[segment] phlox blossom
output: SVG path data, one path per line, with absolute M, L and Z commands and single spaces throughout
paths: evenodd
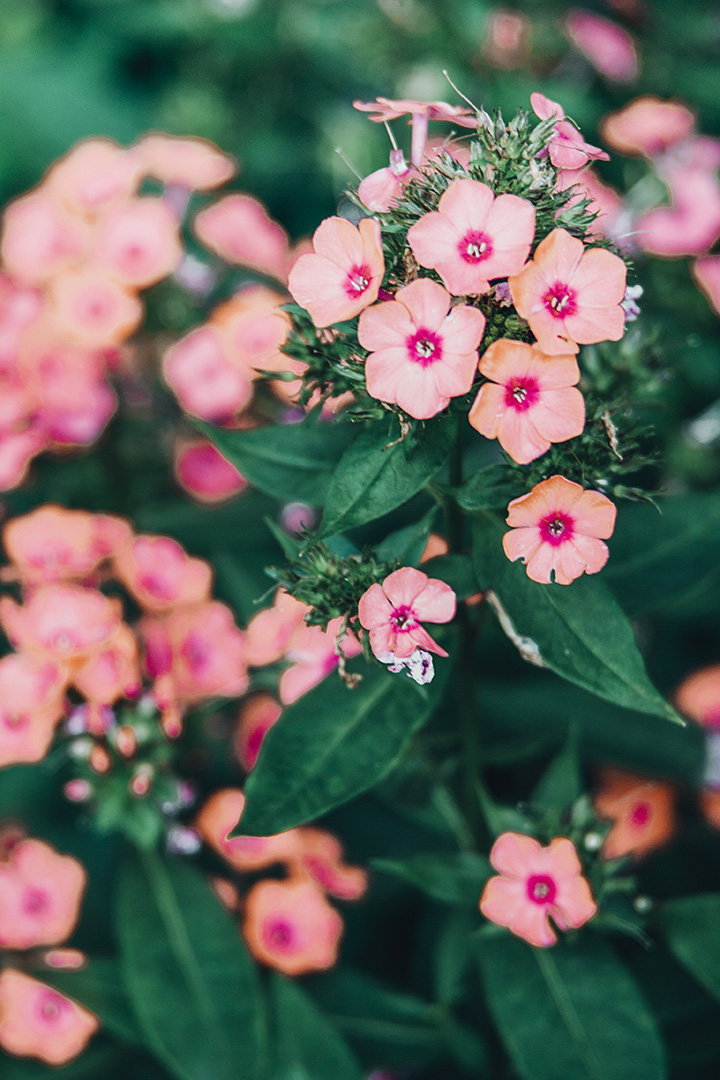
M 598 71 L 611 81 L 620 83 L 631 81 L 636 78 L 638 70 L 637 52 L 634 40 L 628 32 L 615 23 L 585 10 L 575 10 L 570 13 L 565 23 L 566 33 L 572 42 Z
M 386 212 L 393 206 L 401 194 L 404 187 L 414 175 L 418 175 L 413 166 L 407 164 L 402 150 L 394 148 L 390 153 L 390 165 L 374 172 L 365 177 L 360 183 L 358 189 L 358 194 L 366 207 L 372 212 Z
M 49 584 L 33 590 L 21 606 L 8 596 L 0 599 L 0 623 L 14 646 L 40 658 L 54 662 L 65 668 L 70 676 L 77 666 L 108 640 L 121 624 L 122 612 L 120 600 L 106 597 L 98 591 L 73 584 Z
M 84 1007 L 40 981 L 12 968 L 6 968 L 0 975 L 0 1046 L 9 1053 L 24 1057 L 35 1057 L 50 1065 L 59 1066 L 67 1063 L 80 1054 L 99 1027 L 98 1018 Z
M 114 564 L 116 575 L 127 587 L 142 606 L 149 611 L 167 610 L 178 604 L 198 603 L 208 599 L 212 581 L 212 569 L 204 560 L 189 557 L 181 546 L 169 537 L 149 535 L 138 535 L 129 540 L 115 555 Z
M 626 268 L 622 259 L 605 249 L 599 248 L 586 250 L 582 242 L 563 229 L 554 229 L 538 246 L 532 259 L 520 273 L 508 279 L 512 300 L 519 314 L 527 320 L 541 350 L 548 355 L 578 353 L 578 345 L 622 338 L 625 326 L 625 314 L 621 306 L 626 287 Z
M 225 421 L 244 408 L 250 401 L 253 392 L 251 371 L 244 366 L 233 363 L 228 342 L 218 327 L 207 323 L 192 330 L 168 349 L 163 356 L 162 363 L 163 376 L 185 411 L 191 415 L 212 422 Z
M 222 153 L 213 143 L 201 138 L 179 138 L 160 133 L 154 133 L 144 137 L 131 149 L 131 153 L 140 162 L 143 173 L 153 177 L 166 185 L 194 190 L 208 190 L 223 184 L 236 173 L 236 165 L 232 158 Z
M 488 291 L 490 280 L 519 273 L 528 258 L 535 228 L 535 208 L 529 201 L 514 195 L 503 194 L 496 197 L 487 185 L 471 179 L 460 179 L 453 182 L 441 196 L 437 210 L 426 214 L 409 229 L 407 239 L 419 264 L 437 271 L 446 287 L 453 295 L 481 294 Z
M 60 333 L 66 336 L 68 341 L 91 348 L 121 344 L 139 326 L 144 313 L 143 304 L 136 294 L 129 291 L 111 277 L 102 275 L 88 267 L 81 269 L 74 269 L 54 278 L 50 284 L 48 292 L 49 311 L 55 325 Z
M 720 664 L 715 664 L 695 672 L 683 681 L 675 694 L 675 702 L 677 707 L 683 714 L 707 728 L 720 729 Z
M 358 607 L 360 624 L 369 631 L 371 649 L 376 656 L 390 652 L 397 658 L 409 657 L 418 649 L 446 656 L 447 652 L 439 646 L 422 626 L 422 622 L 445 623 L 453 619 L 456 609 L 456 597 L 449 585 L 414 568 L 404 567 L 388 575 L 381 584 L 373 584 L 360 599 Z
M 263 869 L 279 863 L 288 863 L 295 857 L 299 849 L 298 829 L 264 837 L 228 836 L 236 827 L 245 807 L 245 796 L 241 790 L 228 788 L 213 793 L 203 806 L 195 821 L 195 827 L 206 844 L 212 848 L 234 869 L 245 872 Z
M 308 310 L 315 325 L 320 329 L 353 318 L 377 299 L 385 268 L 379 222 L 368 218 L 362 219 L 357 227 L 347 220 L 337 217 L 331 217 L 322 222 L 313 235 L 313 253 L 301 255 L 293 265 L 288 278 L 288 289 L 297 303 Z
M 75 928 L 86 883 L 86 874 L 82 865 L 73 857 L 62 855 L 40 840 L 25 838 L 13 848 L 9 862 L 0 865 L 0 946 L 9 949 L 26 949 L 42 945 L 56 945 L 67 939 Z
M 581 927 L 597 913 L 597 906 L 588 883 L 582 873 L 582 866 L 573 842 L 568 837 L 556 837 L 545 847 L 530 836 L 507 831 L 497 838 L 490 852 L 490 862 L 499 875 L 491 877 L 486 884 L 480 902 L 480 910 L 487 919 L 509 930 L 535 947 L 547 947 L 556 943 L 557 937 L 550 920 L 561 930 Z
M 58 666 L 21 653 L 11 653 L 0 659 L 0 767 L 23 762 L 36 762 L 44 758 L 50 748 L 55 730 L 64 713 L 64 683 Z
M 66 155 L 51 167 L 44 182 L 53 196 L 60 199 L 72 212 L 93 215 L 103 212 L 113 205 L 124 201 L 134 195 L 141 176 L 140 163 L 132 152 L 124 149 L 108 139 L 94 138 L 81 141 Z
M 284 282 L 286 277 L 288 258 L 288 236 L 283 228 L 269 217 L 263 205 L 249 194 L 235 193 L 220 199 L 198 213 L 194 220 L 193 227 L 196 235 L 203 244 L 227 262 L 250 267 Z
M 110 210 L 101 221 L 94 239 L 92 263 L 100 273 L 105 273 L 125 286 L 139 288 L 149 286 L 169 274 L 178 267 L 184 255 L 176 218 L 165 200 L 154 197 L 142 197 Z
M 477 365 L 477 350 L 485 330 L 485 319 L 481 312 L 469 306 L 457 306 L 451 309 L 451 297 L 443 287 L 425 278 L 419 278 L 397 291 L 394 299 L 364 311 L 359 320 L 358 337 L 360 344 L 370 352 L 365 365 L 367 393 L 381 401 L 397 404 L 413 418 L 426 419 L 435 416 L 447 406 L 452 398 L 468 392 L 471 388 Z
M 580 378 L 580 372 L 574 355 L 546 357 L 537 347 L 507 339 L 501 339 L 490 345 L 480 360 L 479 371 L 490 381 L 482 386 L 468 416 L 470 424 L 486 438 L 497 438 L 505 451 L 519 464 L 526 464 L 545 453 L 552 443 L 565 441 L 581 434 L 585 423 L 584 400 L 576 385 Z
M 683 163 L 666 168 L 665 173 L 671 195 L 671 205 L 655 207 L 638 218 L 635 223 L 636 243 L 645 251 L 658 256 L 674 258 L 685 255 L 702 255 L 712 247 L 720 236 L 720 185 L 716 173 L 716 165 L 711 168 L 690 166 Z
M 674 832 L 676 793 L 670 784 L 633 775 L 617 769 L 605 769 L 601 775 L 599 787 L 593 799 L 593 806 L 599 818 L 612 821 L 612 827 L 605 838 L 602 849 L 605 858 L 610 859 L 631 855 L 639 858 L 664 845 Z
M 247 896 L 243 931 L 250 951 L 256 959 L 290 976 L 296 976 L 314 971 L 327 970 L 335 964 L 344 927 L 342 918 L 326 899 L 322 890 L 312 881 L 290 879 L 286 881 L 265 880 L 255 885 Z
M 317 626 L 307 626 L 303 621 L 294 631 L 284 652 L 284 658 L 291 663 L 281 674 L 278 685 L 280 699 L 284 705 L 290 705 L 314 687 L 338 667 L 337 636 L 341 629 L 342 617 L 337 617 L 329 622 L 325 631 Z M 342 645 L 346 657 L 350 658 L 360 653 L 361 647 L 354 635 L 348 635 Z
M 175 445 L 173 466 L 175 477 L 179 485 L 190 495 L 202 503 L 213 504 L 225 501 L 245 491 L 249 487 L 248 483 L 235 466 L 219 452 L 215 445 L 206 439 L 180 440 Z
M 89 244 L 89 229 L 85 222 L 73 216 L 46 191 L 41 188 L 11 202 L 3 213 L 2 237 L 0 244 L 3 265 L 18 282 L 36 285 L 45 283 L 54 276 L 65 271 L 83 256 Z
M 612 147 L 626 155 L 641 155 L 651 158 L 657 157 L 673 145 L 687 138 L 693 130 L 695 118 L 691 110 L 679 102 L 663 100 L 653 95 L 647 95 L 634 100 L 618 112 L 606 116 L 600 126 L 603 139 Z
M 408 114 L 411 116 L 412 134 L 411 162 L 419 168 L 425 155 L 429 120 L 448 122 L 465 128 L 477 128 L 477 117 L 474 111 L 461 106 L 452 106 L 442 101 L 422 102 L 409 99 L 392 100 L 379 96 L 374 103 L 365 103 L 356 100 L 353 104 L 356 109 L 372 114 L 369 119 L 377 123 L 384 123 Z
M 716 314 L 720 314 L 720 256 L 706 256 L 696 261 L 692 268 L 692 274 L 695 281 L 706 297 L 710 305 Z
M 576 170 L 584 168 L 590 160 L 609 160 L 609 155 L 597 147 L 585 142 L 577 128 L 570 121 L 566 120 L 564 111 L 560 105 L 554 102 L 541 93 L 536 92 L 531 95 L 531 103 L 533 110 L 540 120 L 546 120 L 553 116 L 557 118 L 551 142 L 548 147 L 548 154 L 552 163 L 556 168 L 566 170 Z
M 306 878 L 314 882 L 331 895 L 339 899 L 350 901 L 360 899 L 365 893 L 368 883 L 368 875 L 362 868 L 348 865 L 344 862 L 342 845 L 334 835 L 324 830 L 311 827 L 302 827 L 296 830 L 298 835 L 298 846 L 296 852 L 290 861 L 290 871 L 293 876 Z
M 550 583 L 553 574 L 557 584 L 567 585 L 584 573 L 593 574 L 601 570 L 607 561 L 609 553 L 604 540 L 611 536 L 615 526 L 616 507 L 606 496 L 597 491 L 587 490 L 557 474 L 536 485 L 531 492 L 510 502 L 506 522 L 512 529 L 503 536 L 503 549 L 511 562 L 521 558 L 526 565 L 528 577 L 540 583 Z
M 14 519 L 5 526 L 2 534 L 4 546 L 18 576 L 27 584 L 51 583 L 74 578 L 85 579 L 131 535 L 130 525 L 122 519 L 111 515 L 99 515 L 50 504 L 39 507 L 30 513 Z

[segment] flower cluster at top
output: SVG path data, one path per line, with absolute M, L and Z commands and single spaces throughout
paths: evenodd
M 544 457 L 555 446 L 583 436 L 587 417 L 577 356 L 581 346 L 621 340 L 626 326 L 626 266 L 593 231 L 594 215 L 575 182 L 591 161 L 608 156 L 586 142 L 558 105 L 535 93 L 531 103 L 540 123 L 532 127 L 524 113 L 511 122 L 443 104 L 380 99 L 372 105 L 355 104 L 377 122 L 411 114 L 414 142 L 410 164 L 393 148 L 390 165 L 361 182 L 356 199 L 372 215 L 354 223 L 336 216 L 323 222 L 313 237 L 313 251 L 300 256 L 289 273 L 288 290 L 313 321 L 315 337 L 300 313 L 285 351 L 307 362 L 306 392 L 353 390 L 363 409 L 395 411 L 406 429 L 414 421 L 427 421 L 448 409 L 467 413 L 470 425 L 486 439 L 495 439 L 511 460 L 523 467 Z M 505 550 L 509 558 L 522 558 L 533 580 L 567 584 L 584 572 L 596 573 L 608 558 L 605 541 L 613 531 L 615 511 L 610 499 L 561 475 L 556 450 L 548 470 L 539 462 L 542 483 L 510 505 Z M 427 146 L 428 120 L 442 120 L 474 131 L 469 142 Z M 621 457 L 611 419 L 606 415 L 603 436 L 607 466 Z M 583 459 L 582 444 L 567 455 L 567 462 Z

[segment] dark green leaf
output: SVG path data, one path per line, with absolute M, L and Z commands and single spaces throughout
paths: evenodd
M 350 1050 L 329 1020 L 300 986 L 274 973 L 270 981 L 275 1023 L 271 1080 L 358 1080 L 362 1080 L 362 1071 Z
M 702 894 L 672 900 L 663 904 L 660 913 L 660 921 L 668 946 L 679 962 L 711 996 L 720 1001 L 720 894 Z
M 324 515 L 317 535 L 321 538 L 345 531 L 374 520 L 395 509 L 417 494 L 440 468 L 447 458 L 455 428 L 452 418 L 446 418 L 414 430 L 405 440 L 392 442 L 398 438 L 397 425 L 390 426 L 384 419 L 366 428 L 345 452 L 338 465 L 327 493 Z
M 500 463 L 479 468 L 461 487 L 446 490 L 464 510 L 471 512 L 480 510 L 505 509 L 510 501 L 524 493 L 524 489 L 512 475 L 511 468 Z
M 575 728 L 571 728 L 564 748 L 551 762 L 535 788 L 532 799 L 541 806 L 561 810 L 567 809 L 582 793 L 583 789 L 578 750 L 578 735 Z
M 261 1073 L 262 1003 L 256 969 L 245 950 L 235 926 L 212 893 L 203 873 L 186 862 L 164 860 L 156 852 L 129 856 L 120 879 L 117 919 L 122 968 L 130 999 L 150 1047 L 179 1080 L 255 1080 Z
M 422 565 L 422 569 L 429 577 L 440 579 L 449 585 L 457 595 L 458 600 L 464 600 L 480 592 L 470 556 L 458 554 L 450 554 L 433 558 Z
M 483 856 L 468 852 L 453 854 L 419 854 L 404 860 L 376 859 L 372 861 L 373 868 L 396 877 L 416 887 L 434 899 L 451 904 L 469 906 L 477 906 L 484 884 L 491 872 L 488 860 Z
M 586 934 L 580 942 L 562 941 L 548 949 L 535 949 L 507 933 L 480 937 L 477 944 L 477 958 L 489 1008 L 516 1069 L 523 1080 L 662 1080 L 666 1075 L 660 1034 L 639 990 L 606 941 Z
M 429 534 L 438 511 L 437 505 L 433 505 L 423 517 L 417 522 L 397 530 L 386 537 L 380 544 L 375 547 L 375 554 L 378 559 L 384 561 L 398 560 L 403 566 L 417 566 L 426 547 Z
M 597 578 L 584 575 L 568 586 L 539 584 L 529 579 L 521 563 L 512 563 L 505 556 L 501 542 L 504 526 L 493 515 L 478 514 L 473 534 L 473 554 L 478 581 L 484 590 L 491 590 L 497 600 L 502 627 L 526 657 L 599 696 L 627 708 L 679 721 L 678 716 L 650 682 L 630 624 L 610 592 Z
M 287 709 L 265 738 L 259 759 L 244 788 L 247 800 L 241 823 L 243 835 L 270 835 L 315 819 L 373 786 L 391 771 L 415 733 L 429 717 L 441 683 L 439 676 L 428 688 L 416 685 L 406 674 L 391 674 L 377 664 L 366 670 L 358 687 L 352 691 L 334 674 Z

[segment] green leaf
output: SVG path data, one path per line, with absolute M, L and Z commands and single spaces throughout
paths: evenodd
M 720 921 L 720 894 L 703 894 L 671 900 L 663 904 L 659 912 L 660 922 L 668 946 L 679 962 L 713 998 L 720 1001 L 720 939 L 717 932 Z
M 390 533 L 382 542 L 375 547 L 375 555 L 380 560 L 389 562 L 394 559 L 398 560 L 402 566 L 417 566 L 426 547 L 429 534 L 438 511 L 438 506 L 434 504 L 419 521 Z
M 450 586 L 457 595 L 458 600 L 465 600 L 479 592 L 479 586 L 474 572 L 472 560 L 469 556 L 460 554 L 449 554 L 435 557 L 422 564 L 422 569 L 429 577 L 440 579 Z
M 450 904 L 477 907 L 483 887 L 491 872 L 490 865 L 486 857 L 469 852 L 452 854 L 419 854 L 404 860 L 374 859 L 371 864 L 374 869 L 394 876 L 416 887 L 435 900 Z
M 242 944 L 236 927 L 212 893 L 204 875 L 187 862 L 167 861 L 154 852 L 130 855 L 120 875 L 117 922 L 123 976 L 137 1019 L 149 1045 L 178 1080 L 256 1080 L 261 1074 L 262 1004 L 256 968 Z
M 289 708 L 267 734 L 257 763 L 245 786 L 246 802 L 240 826 L 243 835 L 271 835 L 315 819 L 372 787 L 391 771 L 413 735 L 430 716 L 442 684 L 441 672 L 429 687 L 419 686 L 403 674 L 391 674 L 375 663 L 364 675 L 358 687 L 352 691 L 333 674 Z
M 467 481 L 459 487 L 445 489 L 461 508 L 470 512 L 481 510 L 505 509 L 511 500 L 523 494 L 525 489 L 513 476 L 513 471 L 507 465 L 493 464 L 479 469 L 469 477 Z
M 107 958 L 100 957 L 93 959 L 80 971 L 38 971 L 38 977 L 94 1012 L 100 1019 L 104 1028 L 124 1041 L 133 1044 L 142 1044 L 144 1040 L 132 1009 L 117 961 Z
M 219 428 L 197 421 L 196 425 L 213 441 L 223 455 L 236 466 L 245 478 L 255 487 L 277 498 L 305 502 L 319 507 L 324 504 L 334 469 L 354 434 L 352 427 L 345 422 L 321 422 L 317 410 L 300 423 L 280 424 L 248 431 L 241 431 Z
M 565 745 L 559 754 L 553 758 L 537 785 L 533 793 L 532 802 L 542 806 L 559 810 L 565 810 L 582 794 L 583 788 L 579 758 L 578 733 L 576 728 L 571 727 Z
M 681 722 L 676 713 L 650 682 L 630 624 L 611 593 L 596 577 L 583 576 L 568 586 L 539 584 L 529 579 L 522 563 L 511 563 L 504 553 L 501 542 L 504 526 L 493 516 L 483 513 L 477 516 L 473 534 L 473 554 L 476 574 L 482 589 L 492 591 L 503 629 L 519 648 L 524 657 L 601 697 L 627 708 Z
M 336 468 L 327 495 L 324 514 L 316 537 L 323 538 L 358 526 L 374 520 L 402 505 L 420 491 L 445 462 L 454 436 L 455 424 L 452 418 L 445 418 L 416 429 L 404 440 L 393 442 L 397 437 L 397 424 L 390 427 L 384 419 L 367 427 L 344 453 Z
M 477 944 L 477 958 L 489 1008 L 519 1076 L 527 1080 L 663 1080 L 666 1074 L 661 1038 L 653 1018 L 632 978 L 621 964 L 608 942 L 586 934 L 581 941 L 562 941 L 548 949 L 534 949 L 508 933 L 480 937 Z
M 273 1042 L 273 1062 L 270 1075 L 272 1080 L 361 1080 L 364 1074 L 351 1051 L 325 1015 L 299 985 L 274 973 L 271 980 L 271 995 L 274 1008 L 275 1028 Z

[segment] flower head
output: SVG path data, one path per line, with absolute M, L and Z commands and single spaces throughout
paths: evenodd
M 581 434 L 585 423 L 584 400 L 576 385 L 581 376 L 574 355 L 547 357 L 536 346 L 501 338 L 489 347 L 480 360 L 479 371 L 491 381 L 482 386 L 469 414 L 469 423 L 487 438 L 497 438 L 505 451 L 518 463 L 526 464 L 545 453 L 552 443 L 565 441 Z
M 227 262 L 250 267 L 281 281 L 285 281 L 288 258 L 288 238 L 284 229 L 269 217 L 263 205 L 250 195 L 235 193 L 220 199 L 198 213 L 194 220 L 194 231 L 201 242 Z
M 237 170 L 234 161 L 219 150 L 212 142 L 199 138 L 178 138 L 159 133 L 154 133 L 144 137 L 131 149 L 131 153 L 140 163 L 144 173 L 155 178 L 165 184 L 195 190 L 208 190 L 223 184 L 232 177 Z
M 202 602 L 209 598 L 212 579 L 212 571 L 208 563 L 203 560 L 189 557 L 181 546 L 169 537 L 148 535 L 139 535 L 129 540 L 117 553 L 114 560 L 116 574 L 142 606 L 149 611 L 168 610 L 176 605 Z
M 382 584 L 373 584 L 360 599 L 358 607 L 360 624 L 370 632 L 370 642 L 373 653 L 380 658 L 389 651 L 397 658 L 408 658 L 418 649 L 444 656 L 449 655 L 432 638 L 422 626 L 421 622 L 446 623 L 454 617 L 456 609 L 456 596 L 452 589 L 445 583 L 411 567 L 404 567 L 388 575 Z
M 255 885 L 247 896 L 245 920 L 243 929 L 251 953 L 259 960 L 287 975 L 295 976 L 314 971 L 326 970 L 335 964 L 343 928 L 342 918 L 326 900 L 323 892 L 315 883 L 305 880 L 276 881 L 266 880 Z
M 56 728 L 64 713 L 64 682 L 58 666 L 21 653 L 11 653 L 0 659 L 0 767 L 21 762 L 37 762 L 47 755 Z
M 517 273 L 523 268 L 529 255 L 535 227 L 535 207 L 525 199 L 509 194 L 495 196 L 487 185 L 471 179 L 460 179 L 453 182 L 441 196 L 437 210 L 426 214 L 408 230 L 408 241 L 419 264 L 436 270 L 448 290 L 455 295 L 480 294 L 488 290 L 490 280 Z
M 322 222 L 313 236 L 313 253 L 301 255 L 294 264 L 288 277 L 288 289 L 297 303 L 308 310 L 315 325 L 321 328 L 353 318 L 377 299 L 385 268 L 379 222 L 368 218 L 362 219 L 357 227 L 347 220 L 337 217 L 331 217 Z
M 619 112 L 608 115 L 601 124 L 601 133 L 606 142 L 621 153 L 631 155 L 641 155 L 651 158 L 659 156 L 671 146 L 689 136 L 694 126 L 694 114 L 682 103 L 671 101 L 664 101 L 651 94 L 634 100 Z
M 120 518 L 108 515 L 96 515 L 85 511 L 73 510 L 50 504 L 10 521 L 3 530 L 3 541 L 8 555 L 24 582 L 33 585 L 75 578 L 84 579 L 124 541 L 130 536 L 130 526 Z
M 215 792 L 205 803 L 196 819 L 195 826 L 202 839 L 220 855 L 229 865 L 240 871 L 252 871 L 269 867 L 278 863 L 288 863 L 295 857 L 299 845 L 298 830 L 291 830 L 267 837 L 229 836 L 238 823 L 245 806 L 245 796 L 241 790 L 228 788 Z
M 245 491 L 248 487 L 248 483 L 234 465 L 222 455 L 213 443 L 206 439 L 178 440 L 174 453 L 174 473 L 177 481 L 186 492 L 202 503 L 212 504 L 224 501 Z
M 521 316 L 527 320 L 541 350 L 549 355 L 576 353 L 579 345 L 609 340 L 616 341 L 623 336 L 625 324 L 624 312 L 621 306 L 626 286 L 626 268 L 622 259 L 605 249 L 597 248 L 586 251 L 582 242 L 563 229 L 554 229 L 538 246 L 531 261 L 518 275 L 510 277 L 508 282 L 514 305 Z
M 593 800 L 595 811 L 600 818 L 612 821 L 612 826 L 604 841 L 602 851 L 606 859 L 613 859 L 628 855 L 641 857 L 665 844 L 672 834 L 675 826 L 674 815 L 676 795 L 671 785 L 637 776 L 615 769 L 605 769 L 601 777 L 600 785 Z
M 103 218 L 93 244 L 93 263 L 101 273 L 105 273 L 123 285 L 137 288 L 151 285 L 175 270 L 182 260 L 183 252 L 177 219 L 165 200 L 155 197 L 142 197 L 110 210 Z
M 531 492 L 510 502 L 506 522 L 513 528 L 503 536 L 503 549 L 511 561 L 523 558 L 529 578 L 540 583 L 550 583 L 553 573 L 556 584 L 568 585 L 583 573 L 596 574 L 606 563 L 609 553 L 604 540 L 613 534 L 617 508 L 606 496 L 596 491 L 586 491 L 578 484 L 557 475 L 536 485 Z
M 361 345 L 371 351 L 365 367 L 368 394 L 382 401 L 397 404 L 416 419 L 427 419 L 440 413 L 454 397 L 467 393 L 471 388 L 477 365 L 477 352 L 485 327 L 485 318 L 477 309 L 466 306 L 450 308 L 451 297 L 441 285 L 421 277 L 398 291 L 395 297 L 362 313 L 358 327 L 358 337 Z
M 65 1064 L 81 1053 L 99 1026 L 98 1018 L 86 1009 L 42 982 L 14 969 L 6 968 L 0 975 L 0 1046 L 10 1053 L 21 1056 L 38 1058 L 48 1064 L 57 1066 Z
M 557 168 L 567 170 L 576 170 L 584 168 L 590 160 L 609 160 L 609 155 L 599 148 L 585 142 L 577 128 L 569 121 L 565 119 L 565 113 L 561 106 L 540 93 L 536 92 L 531 95 L 531 103 L 534 113 L 542 120 L 546 120 L 553 116 L 558 117 L 548 151 L 551 162 Z
M 598 910 L 587 881 L 582 875 L 582 867 L 574 843 L 566 837 L 556 837 L 545 847 L 529 836 L 507 831 L 496 840 L 490 853 L 490 862 L 499 875 L 490 878 L 485 886 L 480 903 L 480 910 L 487 919 L 507 928 L 533 946 L 546 947 L 555 944 L 557 937 L 550 920 L 560 929 L 578 928 L 590 920 Z
M 8 863 L 0 867 L 0 946 L 11 949 L 26 949 L 41 945 L 59 944 L 68 938 L 75 927 L 86 882 L 86 872 L 74 857 L 61 855 L 44 842 L 33 839 L 22 839 L 13 849 Z
M 638 70 L 638 61 L 635 43 L 630 34 L 616 23 L 585 10 L 575 10 L 570 13 L 565 24 L 566 33 L 572 42 L 597 70 L 612 82 L 629 82 L 636 78 Z

